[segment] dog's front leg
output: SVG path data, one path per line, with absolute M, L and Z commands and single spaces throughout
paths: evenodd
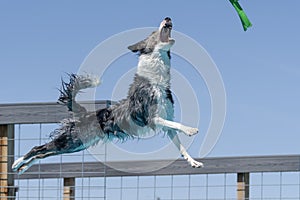
M 154 123 L 161 126 L 166 127 L 180 131 L 185 133 L 186 135 L 191 136 L 198 133 L 198 129 L 196 128 L 189 127 L 176 122 L 171 121 L 167 120 L 164 119 L 160 117 L 156 117 L 155 119 L 154 117 Z
M 188 153 L 184 147 L 181 143 L 179 138 L 176 132 L 177 131 L 172 130 L 168 130 L 168 135 L 169 137 L 179 150 L 181 154 L 184 158 L 185 159 L 186 159 L 191 166 L 197 168 L 203 167 L 203 163 L 197 161 L 192 158 Z

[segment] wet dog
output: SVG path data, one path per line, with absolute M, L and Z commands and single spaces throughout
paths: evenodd
M 189 136 L 198 133 L 198 129 L 186 126 L 173 121 L 174 117 L 174 111 L 172 94 L 170 88 L 170 49 L 176 40 L 171 38 L 172 22 L 169 16 L 162 21 L 158 30 L 154 32 L 146 39 L 128 47 L 131 51 L 139 54 L 139 60 L 134 80 L 129 89 L 127 98 L 122 100 L 117 103 L 106 108 L 100 109 L 95 112 L 89 112 L 75 100 L 76 94 L 81 90 L 91 87 L 96 87 L 99 83 L 99 79 L 88 76 L 71 74 L 69 83 L 64 82 L 61 91 L 61 95 L 57 101 L 67 106 L 69 111 L 72 113 L 72 117 L 63 120 L 60 127 L 53 132 L 53 140 L 43 145 L 34 147 L 25 155 L 14 162 L 12 168 L 20 174 L 26 171 L 35 161 L 51 156 L 67 153 L 77 152 L 86 149 L 100 141 L 106 142 L 116 139 L 123 140 L 140 137 L 151 131 L 160 132 L 166 132 L 169 137 L 177 147 L 182 155 L 192 167 L 203 167 L 202 163 L 195 160 L 189 155 L 181 143 L 177 135 L 178 131 L 182 132 Z

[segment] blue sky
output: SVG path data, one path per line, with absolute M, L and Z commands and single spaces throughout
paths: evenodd
M 0 66 L 1 70 L 0 89 L 0 103 L 29 102 L 48 102 L 56 101 L 60 84 L 60 78 L 66 72 L 77 72 L 84 59 L 98 44 L 114 34 L 131 29 L 158 25 L 165 16 L 170 16 L 174 24 L 174 29 L 183 33 L 194 39 L 206 49 L 216 63 L 224 81 L 227 97 L 227 114 L 224 129 L 220 139 L 210 156 L 293 154 L 300 153 L 299 139 L 300 127 L 299 119 L 300 107 L 300 92 L 298 88 L 300 84 L 300 41 L 299 37 L 300 33 L 298 11 L 300 4 L 299 0 L 290 0 L 288 4 L 281 1 L 240 1 L 254 26 L 244 33 L 238 17 L 228 0 L 218 1 L 156 1 L 49 1 L 45 2 L 33 1 L 20 2 L 0 1 Z M 191 148 L 191 154 L 197 157 L 197 151 L 203 136 L 198 136 Z M 98 99 L 104 99 L 109 97 L 102 95 Z M 132 59 L 138 59 L 133 54 Z

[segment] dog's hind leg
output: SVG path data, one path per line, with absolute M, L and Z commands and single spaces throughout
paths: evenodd
M 24 173 L 27 169 L 31 167 L 37 160 L 42 159 L 47 157 L 61 154 L 66 153 L 70 153 L 77 152 L 83 150 L 87 148 L 81 141 L 79 138 L 75 137 L 68 133 L 66 133 L 59 136 L 50 142 L 43 145 L 37 146 L 32 148 L 27 154 L 20 158 L 15 161 L 12 166 L 13 171 L 17 171 L 20 174 Z
M 191 166 L 195 168 L 198 168 L 203 167 L 203 163 L 197 161 L 192 158 L 188 153 L 184 147 L 181 143 L 179 138 L 176 132 L 177 131 L 172 130 L 168 130 L 168 132 L 167 132 L 169 137 L 179 150 L 184 159 L 186 159 Z
M 155 119 L 154 117 L 154 123 L 161 126 L 166 127 L 180 131 L 184 133 L 189 136 L 191 136 L 198 133 L 198 129 L 196 128 L 189 127 L 176 122 L 171 121 L 167 120 L 164 119 L 160 117 L 156 117 Z
M 30 152 L 27 153 L 27 154 L 22 157 L 21 157 L 14 162 L 12 166 L 13 171 L 18 171 L 19 175 L 23 173 L 35 163 L 38 159 L 42 159 L 52 155 L 56 155 L 56 152 L 53 150 L 51 151 L 48 144 L 44 144 L 44 145 L 33 147 Z

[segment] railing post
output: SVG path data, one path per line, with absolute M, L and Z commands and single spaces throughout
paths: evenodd
M 249 184 L 250 180 L 249 173 L 238 173 L 237 176 L 237 200 L 249 200 Z
M 69 177 L 71 178 L 64 178 L 64 189 L 63 200 L 75 200 L 75 178 L 73 177 Z
M 0 198 L 4 200 L 11 200 L 15 199 L 15 195 L 16 189 L 14 186 L 14 175 L 11 169 L 12 164 L 14 159 L 14 126 L 15 125 L 12 124 L 8 125 L 0 125 L 0 174 Z

